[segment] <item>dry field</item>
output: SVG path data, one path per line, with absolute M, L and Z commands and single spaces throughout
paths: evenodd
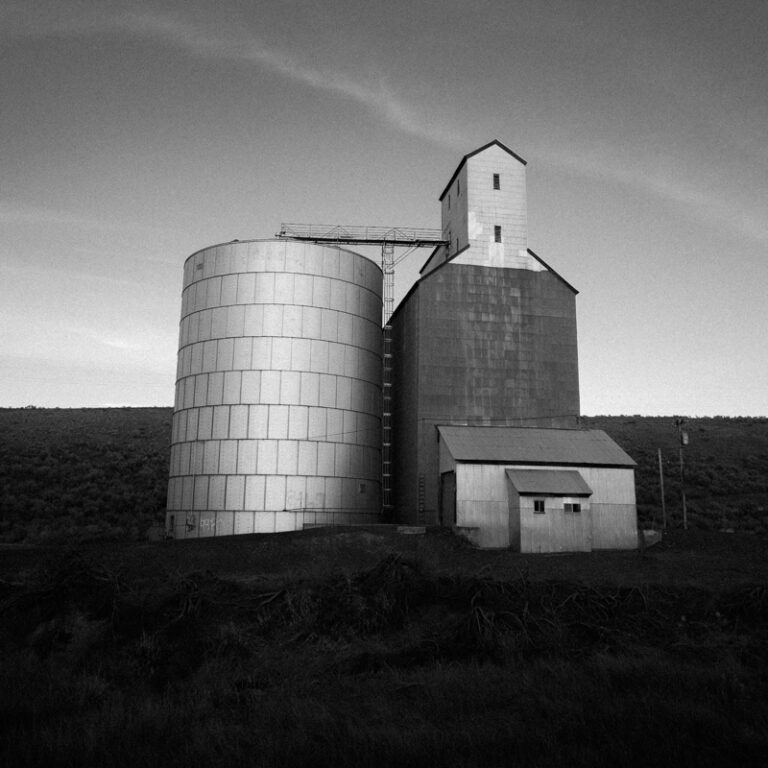
M 76 547 L 3 547 L 0 554 L 0 762 L 6 765 L 225 766 L 558 765 L 581 766 L 762 766 L 768 745 L 768 572 L 765 535 L 675 531 L 647 552 L 611 552 L 549 556 L 477 551 L 443 530 L 404 536 L 392 528 L 378 527 L 147 544 L 98 542 Z

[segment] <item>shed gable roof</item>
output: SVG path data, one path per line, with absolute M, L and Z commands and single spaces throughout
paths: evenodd
M 517 427 L 438 426 L 438 430 L 453 458 L 460 462 L 524 464 L 582 465 L 588 466 L 635 467 L 635 462 L 605 432 L 598 430 L 536 428 Z
M 577 470 L 533 469 L 507 469 L 506 474 L 519 494 L 525 495 L 580 496 L 590 496 L 593 492 Z

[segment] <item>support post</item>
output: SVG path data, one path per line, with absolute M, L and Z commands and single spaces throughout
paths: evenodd
M 687 511 L 685 487 L 684 472 L 683 445 L 679 446 L 680 470 L 681 497 L 682 501 L 683 529 L 687 531 Z
M 666 505 L 665 500 L 664 479 L 663 472 L 662 453 L 661 448 L 658 448 L 658 462 L 659 472 L 660 488 L 662 512 L 662 529 L 666 530 L 667 526 Z
M 685 420 L 681 418 L 677 418 L 675 423 L 678 429 L 679 439 L 679 461 L 680 479 L 682 507 L 683 525 L 683 529 L 687 531 L 687 509 L 685 489 L 684 462 L 684 445 L 687 444 L 687 434 L 682 430 Z

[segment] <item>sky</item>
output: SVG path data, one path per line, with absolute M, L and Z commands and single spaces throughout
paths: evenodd
M 763 0 L 566 1 L 454 0 L 366 2 L 148 0 L 144 2 L 4 0 L 0 13 L 0 407 L 171 406 L 173 399 L 183 261 L 190 253 L 216 243 L 274 236 L 282 222 L 440 227 L 439 195 L 464 155 L 496 138 L 527 160 L 529 246 L 576 288 L 582 414 L 768 416 L 768 4 Z M 408 292 L 429 252 L 422 249 L 402 259 L 396 274 L 396 299 Z

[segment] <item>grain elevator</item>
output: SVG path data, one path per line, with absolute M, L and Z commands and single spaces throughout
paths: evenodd
M 527 247 L 527 206 L 525 161 L 497 140 L 464 157 L 441 195 L 442 230 L 446 244 L 436 248 L 422 270 L 422 275 L 391 317 L 393 358 L 393 427 L 397 448 L 393 455 L 394 503 L 402 518 L 414 523 L 436 524 L 439 520 L 437 424 L 486 426 L 575 427 L 579 413 L 579 397 L 575 289 Z
M 637 533 L 633 461 L 603 432 L 580 429 L 575 288 L 528 247 L 526 161 L 496 139 L 463 157 L 440 195 L 441 229 L 283 225 L 275 239 L 226 243 L 197 251 L 185 263 L 167 514 L 168 534 L 178 538 L 294 530 L 315 525 L 390 523 L 449 526 L 478 545 L 541 552 L 636 547 Z M 432 247 L 418 279 L 392 312 L 395 246 Z M 341 245 L 381 245 L 381 268 L 372 260 Z

